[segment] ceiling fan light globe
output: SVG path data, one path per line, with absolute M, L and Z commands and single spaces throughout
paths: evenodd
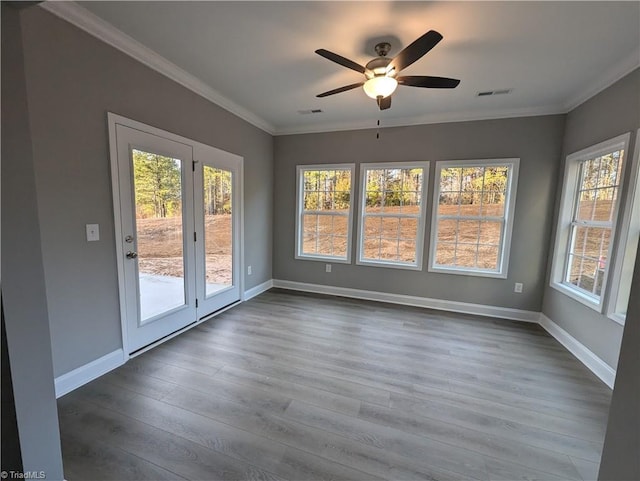
M 379 97 L 385 98 L 392 94 L 397 87 L 398 83 L 395 78 L 384 76 L 378 76 L 368 80 L 364 83 L 363 88 L 367 96 L 373 99 L 377 99 Z

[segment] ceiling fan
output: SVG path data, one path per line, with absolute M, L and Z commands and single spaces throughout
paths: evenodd
M 377 101 L 380 111 L 391 107 L 391 95 L 399 85 L 414 87 L 447 89 L 454 88 L 459 84 L 461 80 L 451 78 L 428 76 L 397 76 L 401 71 L 419 59 L 433 48 L 443 39 L 442 35 L 434 30 L 430 30 L 405 48 L 394 58 L 386 57 L 392 46 L 386 42 L 378 43 L 375 47 L 375 51 L 379 55 L 364 66 L 330 51 L 323 49 L 319 49 L 314 52 L 327 59 L 365 75 L 366 80 L 331 90 L 316 95 L 320 98 L 351 90 L 362 86 L 366 94 Z

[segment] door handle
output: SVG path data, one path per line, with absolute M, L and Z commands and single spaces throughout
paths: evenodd
M 126 253 L 126 257 L 129 259 L 134 259 L 138 257 L 138 253 L 136 252 L 129 251 Z

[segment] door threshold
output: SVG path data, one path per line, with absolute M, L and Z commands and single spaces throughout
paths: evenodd
M 182 328 L 137 350 L 129 354 L 129 359 L 136 357 L 140 355 L 189 330 L 205 322 L 242 303 L 242 301 L 238 300 L 209 314 L 202 318 L 193 322 Z

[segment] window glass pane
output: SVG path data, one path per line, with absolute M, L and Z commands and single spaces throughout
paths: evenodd
M 399 244 L 399 260 L 405 262 L 416 262 L 416 245 L 415 241 L 411 240 L 402 240 Z
M 184 257 L 183 247 L 182 170 L 182 161 L 150 152 L 133 149 L 131 153 L 135 203 L 138 275 L 138 284 L 140 296 L 140 313 L 142 322 L 185 304 Z
M 441 170 L 440 185 L 440 193 L 453 192 L 458 192 L 461 190 L 462 168 L 446 168 Z
M 318 191 L 312 192 L 305 192 L 304 197 L 304 210 L 318 210 L 319 206 L 319 202 Z
M 417 259 L 417 244 L 419 220 L 423 213 L 422 194 L 424 171 L 423 167 L 417 168 L 400 167 L 396 168 L 369 168 L 363 166 L 364 171 L 363 180 L 364 202 L 362 216 L 363 251 L 360 255 L 360 260 L 406 263 L 415 263 Z
M 441 265 L 446 265 L 455 266 L 455 244 L 447 242 L 438 242 L 438 248 L 436 254 L 436 264 Z
M 573 254 L 588 258 L 592 260 L 600 262 L 605 268 L 607 259 L 607 255 L 611 230 L 607 228 L 585 227 L 574 227 L 575 234 L 571 252 Z
M 455 242 L 457 237 L 457 225 L 458 221 L 454 219 L 443 219 L 438 222 L 438 229 L 437 233 L 438 239 L 438 243 L 445 242 Z
M 440 169 L 438 205 L 435 225 L 437 226 L 434 261 L 436 265 L 477 270 L 501 271 L 500 257 L 504 235 L 505 211 L 507 201 L 510 170 L 513 164 L 501 165 L 486 164 L 473 167 L 449 167 Z M 446 216 L 454 219 L 442 218 Z
M 458 222 L 458 242 L 473 243 L 474 245 L 478 241 L 480 222 L 478 221 L 466 221 L 462 220 Z
M 383 194 L 378 191 L 367 191 L 366 196 L 366 200 L 365 210 L 369 212 L 379 212 L 382 205 Z
M 619 180 L 620 169 L 622 165 L 620 161 L 620 151 L 617 151 L 600 157 L 600 170 L 598 178 L 598 188 L 616 186 L 620 183 Z
M 318 242 L 317 253 L 324 255 L 332 255 L 333 249 L 332 241 L 333 237 L 330 235 L 318 235 Z
M 415 239 L 417 234 L 418 224 L 418 218 L 400 218 L 400 230 L 399 234 L 400 238 L 405 239 Z
M 382 223 L 382 237 L 393 239 L 399 237 L 399 218 L 395 217 L 381 217 Z
M 595 158 L 597 159 L 588 160 L 582 163 L 582 182 L 579 190 L 593 189 L 597 188 L 599 179 L 600 169 L 600 158 Z
M 568 282 L 589 293 L 599 296 L 601 293 L 604 269 L 602 269 L 596 261 L 578 256 L 571 255 L 570 258 L 570 266 Z
M 482 195 L 481 192 L 470 191 L 468 192 L 463 192 L 461 195 L 461 205 L 459 211 L 460 215 L 467 216 L 479 216 L 481 212 L 481 199 Z
M 467 267 L 472 268 L 476 267 L 476 259 L 477 247 L 476 245 L 462 244 L 458 244 L 456 251 L 456 265 L 462 267 Z
M 333 229 L 334 235 L 338 235 L 347 236 L 349 218 L 346 216 L 333 216 Z
M 613 213 L 615 209 L 615 204 L 618 188 L 614 187 L 609 188 L 602 188 L 595 191 L 594 201 L 595 205 L 594 210 L 594 216 L 593 220 L 600 221 L 607 221 L 609 222 L 613 221 Z
M 382 217 L 364 217 L 364 232 L 365 238 L 374 237 L 380 237 L 381 233 L 382 225 Z
M 232 172 L 222 169 L 218 169 L 205 165 L 203 169 L 203 194 L 205 265 L 205 275 L 206 295 L 210 296 L 227 287 L 233 285 L 232 272 L 233 236 L 232 213 Z
M 331 256 L 346 259 L 348 254 L 347 243 L 350 226 L 348 221 L 350 209 L 351 169 L 308 169 L 301 170 L 301 180 L 303 207 L 299 234 L 303 237 L 300 246 L 300 254 L 307 255 Z M 309 212 L 323 212 L 321 215 Z
M 490 269 L 495 270 L 498 266 L 498 258 L 499 252 L 498 247 L 479 246 L 478 251 L 478 262 L 477 267 L 485 269 Z
M 457 215 L 459 211 L 459 205 L 461 201 L 461 195 L 458 193 L 441 193 L 439 197 L 440 215 Z
M 317 228 L 318 216 L 316 215 L 304 215 L 303 218 L 303 231 L 306 233 L 315 233 Z
M 364 251 L 362 254 L 363 258 L 371 259 L 375 259 L 379 258 L 379 253 L 381 245 L 380 239 L 376 237 L 377 238 L 365 238 L 363 244 Z
M 394 208 L 400 206 L 400 193 L 396 191 L 385 191 L 383 197 L 383 206 L 385 207 L 384 211 L 394 211 L 398 212 L 400 210 Z
M 579 203 L 577 207 L 577 220 L 592 220 L 594 215 L 596 191 L 591 189 L 583 191 L 579 193 Z
M 481 244 L 488 244 L 497 246 L 500 244 L 500 240 L 502 236 L 502 222 L 494 222 L 486 221 L 481 223 L 480 227 L 479 242 Z
M 381 244 L 380 255 L 379 259 L 384 260 L 398 260 L 399 256 L 399 247 L 395 239 L 381 239 Z
M 339 256 L 346 257 L 348 253 L 347 251 L 348 247 L 348 236 L 336 235 L 333 238 L 333 256 Z
M 473 167 L 469 168 L 462 168 L 462 184 L 461 192 L 469 192 L 474 190 L 474 186 L 478 186 L 478 180 L 480 183 L 480 187 L 482 184 L 482 177 L 484 173 L 484 167 Z
M 484 191 L 482 201 L 482 216 L 503 217 L 504 215 L 505 201 L 506 197 L 505 193 L 501 191 L 490 190 L 488 191 Z
M 316 237 L 315 233 L 305 233 L 303 237 L 303 250 L 302 248 L 304 254 L 313 254 L 317 253 L 317 246 Z

